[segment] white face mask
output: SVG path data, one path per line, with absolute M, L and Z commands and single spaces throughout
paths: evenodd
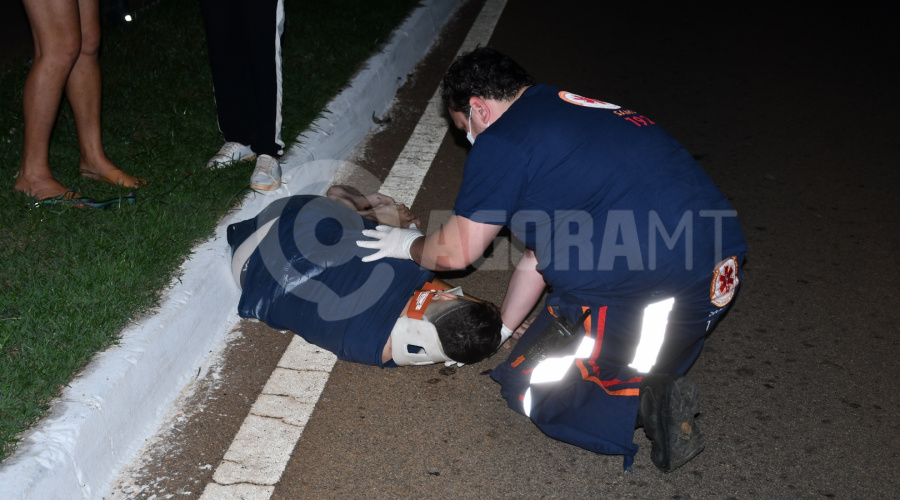
M 471 107 L 468 116 L 468 129 L 466 137 L 468 141 L 469 141 L 471 145 L 474 145 L 475 139 L 472 134 L 471 130 L 472 130 L 471 118 L 472 112 Z

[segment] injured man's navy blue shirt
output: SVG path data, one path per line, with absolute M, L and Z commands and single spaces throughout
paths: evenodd
M 274 222 L 250 257 L 243 275 L 242 293 L 238 308 L 239 315 L 244 318 L 257 318 L 273 328 L 291 330 L 309 342 L 328 350 L 344 360 L 379 366 L 395 366 L 393 362 L 382 364 L 382 351 L 395 323 L 411 295 L 433 277 L 433 273 L 408 260 L 386 259 L 365 263 L 360 258 L 375 252 L 357 246 L 356 241 L 364 238 L 361 230 L 374 228 L 375 224 L 337 202 L 321 196 L 299 195 L 274 201 L 255 218 L 230 225 L 227 239 L 233 251 L 258 229 L 270 221 Z

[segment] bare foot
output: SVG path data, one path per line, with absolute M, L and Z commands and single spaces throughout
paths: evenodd
M 34 177 L 27 177 L 20 172 L 16 175 L 16 179 L 14 187 L 16 191 L 22 192 L 39 200 L 60 195 L 67 192 L 67 188 L 61 184 L 50 174 L 48 169 L 46 174 L 40 174 Z
M 131 175 L 126 173 L 117 167 L 111 162 L 104 158 L 103 161 L 94 164 L 90 164 L 84 160 L 80 163 L 79 168 L 82 176 L 91 179 L 127 188 L 139 188 L 147 184 L 146 180 Z

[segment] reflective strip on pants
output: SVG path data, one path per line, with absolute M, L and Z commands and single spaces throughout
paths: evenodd
M 674 305 L 674 298 L 670 298 L 650 305 L 645 308 L 640 341 L 637 348 L 634 359 L 629 366 L 641 373 L 648 373 L 656 361 L 663 344 L 668 321 L 668 316 Z
M 674 298 L 669 298 L 662 301 L 651 304 L 645 307 L 640 339 L 633 361 L 628 366 L 642 373 L 648 373 L 656 362 L 665 338 L 665 334 L 668 323 L 668 317 L 674 305 Z M 536 366 L 531 374 L 530 381 L 531 385 L 556 382 L 562 379 L 575 359 L 585 359 L 590 357 L 596 340 L 588 335 L 584 337 L 575 355 L 546 359 Z M 530 417 L 532 407 L 530 386 L 523 396 L 522 402 L 524 413 Z

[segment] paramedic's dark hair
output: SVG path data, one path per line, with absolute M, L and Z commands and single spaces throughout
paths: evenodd
M 458 57 L 451 65 L 443 78 L 441 86 L 441 96 L 450 109 L 468 114 L 469 110 L 469 100 L 472 96 L 497 100 L 510 100 L 524 87 L 535 85 L 533 77 L 509 57 L 489 47 L 479 47 Z
M 483 360 L 493 354 L 499 346 L 502 323 L 499 308 L 490 302 L 460 301 L 466 305 L 460 307 L 456 307 L 432 322 L 436 329 L 445 354 L 453 360 L 461 363 L 470 364 Z

